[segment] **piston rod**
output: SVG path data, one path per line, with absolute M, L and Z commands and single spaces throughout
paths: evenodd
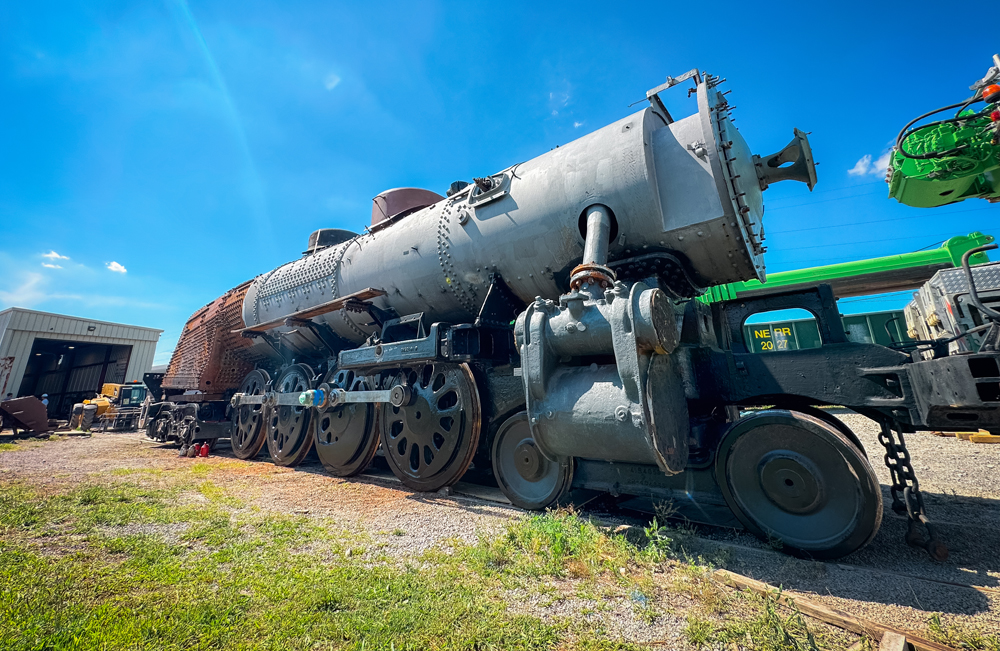
M 324 384 L 315 389 L 302 392 L 297 399 L 302 406 L 325 409 L 344 404 L 355 403 L 388 403 L 398 406 L 405 404 L 410 398 L 410 392 L 408 387 L 398 386 L 385 390 L 348 391 L 344 389 Z

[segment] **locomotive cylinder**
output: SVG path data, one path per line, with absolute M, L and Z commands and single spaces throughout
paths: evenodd
M 551 461 L 572 457 L 659 465 L 668 473 L 678 473 L 686 462 L 690 426 L 684 403 L 682 378 L 676 366 L 669 363 L 650 377 L 655 360 L 665 360 L 677 345 L 678 330 L 675 315 L 662 291 L 637 283 L 629 287 L 620 282 L 603 293 L 590 285 L 561 297 L 559 303 L 538 298 L 516 320 L 515 331 L 520 350 L 530 428 L 536 447 Z M 675 414 L 666 419 L 656 417 L 661 401 Z M 684 443 L 657 446 L 657 439 Z M 612 364 L 587 360 L 613 358 Z

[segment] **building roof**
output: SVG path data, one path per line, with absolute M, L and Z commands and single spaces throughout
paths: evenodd
M 130 325 L 94 319 L 44 312 L 15 307 L 0 311 L 0 329 L 23 330 L 45 333 L 72 335 L 85 335 L 123 339 L 151 340 L 156 341 L 164 330 L 140 326 Z

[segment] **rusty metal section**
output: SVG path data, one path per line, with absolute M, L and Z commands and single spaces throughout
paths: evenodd
M 18 429 L 28 432 L 42 433 L 49 431 L 47 410 L 44 404 L 37 398 L 33 396 L 28 396 L 0 402 L 0 412 L 11 420 L 11 424 Z
M 242 316 L 242 303 L 251 282 L 247 282 L 233 289 L 195 313 L 186 324 L 173 354 L 161 387 L 168 392 L 195 390 L 201 391 L 207 400 L 220 398 L 228 391 L 236 390 L 243 378 L 254 368 L 256 360 L 251 351 L 251 340 L 242 337 L 237 331 L 244 327 Z
M 395 188 L 384 192 L 373 198 L 371 225 L 374 226 L 384 221 L 390 220 L 401 217 L 444 200 L 444 198 L 435 192 L 419 188 Z

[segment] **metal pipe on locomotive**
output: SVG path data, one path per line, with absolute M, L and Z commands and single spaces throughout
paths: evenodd
M 381 449 L 392 472 L 413 490 L 430 491 L 455 483 L 471 465 L 490 469 L 501 489 L 516 506 L 538 510 L 596 490 L 636 501 L 666 501 L 695 521 L 747 528 L 793 554 L 834 558 L 854 551 L 872 539 L 883 517 L 880 487 L 857 436 L 814 405 L 841 404 L 880 421 L 893 479 L 894 508 L 910 515 L 911 539 L 941 559 L 947 552 L 930 527 L 928 540 L 916 528 L 927 522 L 902 435 L 919 429 L 1000 428 L 1000 402 L 979 388 L 1000 381 L 996 350 L 932 359 L 879 345 L 847 343 L 833 296 L 827 285 L 708 305 L 694 299 L 710 285 L 765 277 L 762 191 L 779 180 L 817 182 L 808 139 L 800 130 L 787 147 L 772 156 L 754 156 L 733 123 L 720 79 L 694 70 L 646 93 L 651 106 L 546 154 L 468 184 L 454 183 L 446 198 L 426 190 L 394 189 L 375 198 L 372 223 L 361 235 L 329 228 L 312 234 L 305 255 L 227 293 L 195 314 L 185 327 L 162 385 L 163 400 L 148 409 L 148 435 L 190 441 L 229 436 L 236 456 L 254 459 L 266 444 L 275 463 L 295 466 L 314 448 L 325 467 L 339 477 L 361 473 Z M 823 341 L 821 348 L 752 355 L 741 338 L 744 321 L 755 312 L 802 307 L 816 315 Z M 658 97 L 661 92 L 688 81 L 697 98 L 698 112 L 675 121 Z M 745 414 L 745 407 L 771 407 Z

